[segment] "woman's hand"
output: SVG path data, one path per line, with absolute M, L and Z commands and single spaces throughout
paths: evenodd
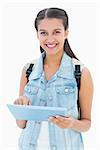
M 31 105 L 32 103 L 31 102 L 27 97 L 23 96 L 19 96 L 14 102 L 14 104 L 21 105 Z M 16 120 L 17 125 L 22 129 L 24 129 L 26 126 L 27 121 L 25 120 Z
M 23 105 L 31 105 L 32 103 L 27 97 L 23 96 L 19 96 L 14 102 L 14 104 Z
M 59 116 L 55 116 L 57 117 L 49 117 L 48 121 L 52 122 L 61 128 L 65 128 L 63 129 L 68 128 L 72 128 L 73 125 L 75 121 L 75 119 L 70 116 L 65 117 Z

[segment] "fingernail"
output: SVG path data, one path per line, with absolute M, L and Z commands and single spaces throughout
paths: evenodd
M 59 116 L 56 116 L 56 118 L 59 118 Z
M 49 117 L 48 120 L 51 121 L 52 121 L 53 117 Z
M 51 121 L 53 119 L 49 118 L 48 117 L 48 121 Z

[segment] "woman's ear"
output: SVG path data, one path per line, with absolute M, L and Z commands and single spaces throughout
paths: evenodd
M 68 36 L 69 32 L 67 29 L 65 32 L 65 40 Z

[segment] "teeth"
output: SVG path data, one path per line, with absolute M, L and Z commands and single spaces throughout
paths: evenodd
M 56 46 L 56 44 L 47 44 L 47 47 L 52 48 Z

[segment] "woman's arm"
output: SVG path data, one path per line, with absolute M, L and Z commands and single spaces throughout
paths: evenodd
M 59 127 L 64 128 L 71 128 L 79 132 L 83 132 L 88 130 L 90 128 L 91 122 L 91 110 L 93 95 L 93 85 L 91 75 L 88 69 L 86 68 L 84 68 L 82 72 L 81 79 L 81 85 L 79 95 L 79 97 L 81 112 L 80 120 L 75 119 L 70 116 L 66 117 L 57 116 L 55 117 L 51 117 L 48 119 L 59 126 Z
M 20 82 L 19 95 L 18 100 L 17 98 L 14 102 L 14 104 L 25 105 L 30 105 L 31 103 L 26 97 L 22 96 L 23 94 L 24 88 L 27 83 L 26 72 L 25 66 L 22 71 L 21 79 Z M 21 128 L 25 128 L 26 126 L 27 121 L 23 120 L 16 120 L 17 125 Z
M 81 81 L 81 85 L 80 90 L 79 97 L 81 112 L 81 116 L 80 120 L 75 120 L 73 124 L 72 128 L 79 131 L 86 131 L 90 128 L 91 122 L 91 109 L 92 105 L 93 93 L 93 84 L 90 72 L 89 71 L 87 68 L 84 68 L 82 72 Z
M 19 94 L 19 96 L 22 96 L 23 94 L 24 88 L 27 83 L 26 72 L 26 66 L 23 67 L 21 78 L 20 81 Z

